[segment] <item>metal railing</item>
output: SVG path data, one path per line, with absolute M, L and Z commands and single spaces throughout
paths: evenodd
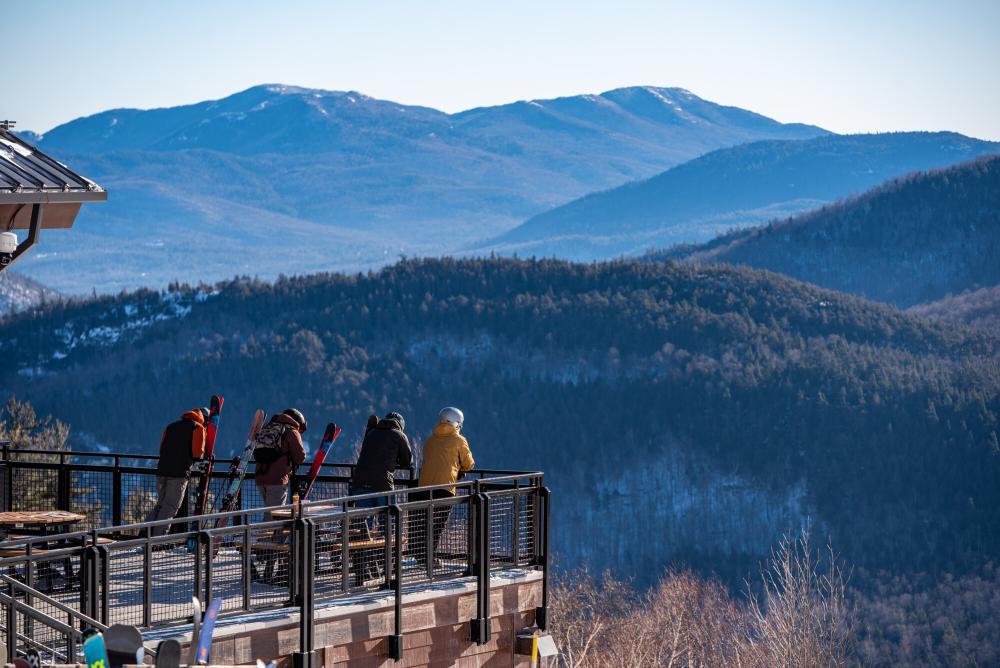
M 535 619 L 542 630 L 546 623 L 550 495 L 541 472 L 478 471 L 453 486 L 415 487 L 411 470 L 401 470 L 399 487 L 393 492 L 346 496 L 347 474 L 324 473 L 309 502 L 270 508 L 255 507 L 256 495 L 246 499 L 242 510 L 152 522 L 132 521 L 103 526 L 88 515 L 87 530 L 53 536 L 20 537 L 0 542 L 0 573 L 23 586 L 10 588 L 7 597 L 39 605 L 40 612 L 58 620 L 61 605 L 103 625 L 124 624 L 150 629 L 191 624 L 191 598 L 195 595 L 205 602 L 221 597 L 223 618 L 263 610 L 287 609 L 298 613 L 301 637 L 295 665 L 313 666 L 314 643 L 312 623 L 316 606 L 375 592 L 392 593 L 395 623 L 387 644 L 393 659 L 402 658 L 402 605 L 404 594 L 435 582 L 465 578 L 475 583 L 477 606 L 470 637 L 479 644 L 490 641 L 489 594 L 491 576 L 508 569 L 542 569 L 542 602 Z M 37 499 L 49 499 L 53 509 L 75 510 L 73 499 L 79 496 L 106 501 L 109 497 L 93 491 L 92 474 L 108 475 L 112 516 L 125 517 L 122 498 L 135 498 L 135 480 L 145 477 L 155 480 L 154 458 L 144 457 L 147 466 L 122 465 L 140 457 L 104 454 L 105 463 L 75 453 L 42 462 L 53 454 L 10 451 L 0 461 L 0 486 L 6 485 L 8 510 L 26 495 L 10 494 L 11 486 L 41 479 L 39 471 L 53 481 Z M 21 625 L 4 625 L 9 654 L 23 648 L 38 620 L 24 617 Z M 328 470 L 349 469 L 351 465 L 331 464 Z M 46 596 L 43 605 L 28 589 Z M 241 493 L 257 490 L 250 484 Z

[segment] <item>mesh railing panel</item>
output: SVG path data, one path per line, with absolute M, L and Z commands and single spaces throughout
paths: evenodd
M 58 492 L 58 471 L 54 469 L 24 468 L 14 466 L 11 471 L 10 510 L 15 511 L 38 510 L 57 510 Z
M 474 517 L 478 498 L 470 495 L 473 487 L 459 485 L 459 495 L 430 499 L 401 489 L 387 501 L 400 504 L 402 545 L 397 545 L 394 511 L 384 507 L 344 509 L 348 470 L 326 470 L 311 492 L 310 502 L 339 499 L 325 508 L 315 503 L 305 507 L 315 527 L 313 550 L 315 600 L 330 600 L 393 587 L 394 560 L 398 557 L 403 584 L 409 586 L 471 575 L 475 535 L 481 525 L 487 529 L 489 567 L 494 570 L 534 565 L 538 550 L 540 505 L 537 486 L 515 487 L 502 480 L 488 483 L 489 513 L 485 518 Z M 253 511 L 264 503 L 251 474 L 242 482 L 240 507 L 248 512 L 229 518 L 226 528 L 200 527 L 181 517 L 171 525 L 173 533 L 146 541 L 147 529 L 97 532 L 102 539 L 99 558 L 105 577 L 98 586 L 98 604 L 107 605 L 108 622 L 150 627 L 189 623 L 193 594 L 204 598 L 205 588 L 210 586 L 211 597 L 223 599 L 223 614 L 291 606 L 295 572 L 295 541 L 290 520 L 269 521 L 266 513 Z M 40 510 L 64 507 L 87 516 L 74 530 L 111 525 L 117 514 L 122 522 L 143 522 L 156 501 L 156 469 L 116 468 L 109 465 L 69 468 L 50 462 L 27 467 L 14 462 L 0 462 L 0 493 L 10 498 L 13 509 Z M 75 610 L 81 607 L 79 552 L 65 569 L 59 559 L 38 560 L 30 582 Z M 225 488 L 229 462 L 219 462 L 213 471 L 206 510 L 216 511 Z M 4 558 L 1 568 L 15 577 L 28 578 L 23 562 Z M 193 516 L 200 475 L 192 475 L 187 494 L 187 513 Z M 39 636 L 39 642 L 64 642 L 53 629 L 50 636 Z M 208 530 L 211 539 L 197 538 L 196 530 Z M 194 537 L 198 549 L 188 552 L 188 538 Z M 30 494 L 7 494 L 7 490 L 28 489 Z
M 114 473 L 111 471 L 71 470 L 69 479 L 71 487 L 70 500 L 70 511 L 86 515 L 87 520 L 79 525 L 75 525 L 74 529 L 87 530 L 112 525 L 114 521 L 113 513 L 114 495 Z

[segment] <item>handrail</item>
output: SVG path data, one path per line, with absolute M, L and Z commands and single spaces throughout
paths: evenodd
M 0 573 L 0 581 L 29 595 L 34 598 L 39 600 L 101 631 L 105 631 L 108 627 L 100 622 L 89 617 L 80 612 L 17 580 L 5 574 Z
M 42 602 L 68 615 L 84 625 L 95 628 L 103 632 L 108 630 L 108 626 L 49 596 L 7 575 L 0 573 L 0 581 L 34 599 Z M 0 591 L 0 600 L 6 605 L 13 605 L 36 620 L 51 627 L 64 634 L 73 634 L 74 640 L 79 631 L 75 628 L 70 626 L 40 611 L 35 607 L 21 602 Z M 156 650 L 144 646 L 145 652 L 155 658 Z

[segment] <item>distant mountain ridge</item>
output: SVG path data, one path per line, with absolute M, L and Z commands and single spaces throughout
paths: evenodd
M 532 218 L 491 241 L 475 246 L 481 250 L 586 260 L 638 254 L 651 247 L 664 247 L 679 243 L 703 242 L 733 227 L 747 227 L 802 212 L 866 190 L 886 180 L 914 171 L 946 166 L 986 154 L 1000 152 L 1000 143 L 983 141 L 948 132 L 909 132 L 872 135 L 832 135 L 797 141 L 762 141 L 714 151 L 653 177 L 589 195 Z
M 892 180 L 861 195 L 815 211 L 761 227 L 737 231 L 703 245 L 666 251 L 662 256 L 694 262 L 720 262 L 770 270 L 825 287 L 907 307 L 967 291 L 1000 284 L 1000 155 L 992 155 L 944 169 L 919 173 Z
M 39 146 L 109 189 L 109 202 L 84 208 L 73 232 L 47 235 L 43 248 L 26 259 L 21 270 L 69 292 L 96 284 L 99 290 L 225 278 L 237 272 L 264 276 L 332 269 L 355 270 L 379 266 L 401 254 L 443 254 L 503 231 L 532 215 L 586 193 L 647 176 L 716 148 L 762 139 L 802 138 L 826 134 L 824 129 L 796 124 L 786 125 L 751 112 L 708 102 L 683 89 L 647 87 L 622 88 L 600 94 L 526 101 L 451 114 L 361 95 L 272 84 L 257 86 L 218 100 L 154 110 L 115 109 L 72 121 L 42 134 Z

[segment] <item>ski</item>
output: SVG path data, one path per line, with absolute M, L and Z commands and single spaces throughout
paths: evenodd
M 232 463 L 223 496 L 217 512 L 226 513 L 236 509 L 242 484 L 247 470 L 253 458 L 257 435 L 264 422 L 266 416 L 263 410 L 258 409 L 254 416 L 244 450 Z M 228 516 L 215 519 L 214 528 L 221 528 L 226 526 L 228 522 Z
M 155 663 L 155 668 L 180 668 L 181 654 L 181 647 L 180 642 L 176 639 L 172 638 L 161 641 L 157 647 L 157 651 Z
M 197 655 L 196 659 L 198 664 L 207 665 L 211 648 L 214 630 L 222 602 L 222 598 L 215 598 L 210 603 L 206 612 L 204 621 L 198 643 Z
M 204 515 L 207 509 L 210 482 L 214 464 L 214 449 L 224 398 L 213 394 L 210 401 L 208 424 L 206 424 L 206 433 L 203 468 L 195 502 L 195 516 Z M 193 553 L 197 546 L 197 537 L 188 538 L 188 551 Z
M 207 509 L 207 502 L 211 476 L 214 465 L 214 448 L 222 407 L 224 400 L 222 396 L 213 395 L 210 400 L 209 419 L 206 429 L 206 437 L 203 470 L 196 498 L 196 508 L 195 515 L 204 515 Z M 188 553 L 194 553 L 197 548 L 197 536 L 191 536 L 187 542 Z M 197 530 L 202 529 L 202 523 L 198 524 Z
M 192 607 L 193 611 L 192 620 L 192 632 L 191 641 L 189 646 L 188 659 L 188 665 L 194 665 L 200 637 L 200 630 L 202 614 L 200 599 L 196 596 L 192 596 Z
M 144 659 L 144 651 L 142 635 L 136 627 L 119 624 L 114 624 L 104 632 L 105 647 L 111 668 L 120 668 L 125 665 L 142 664 Z
M 336 424 L 331 422 L 326 427 L 323 438 L 307 476 L 305 489 L 300 496 L 300 501 L 305 501 L 313 487 L 319 473 L 327 455 L 333 443 L 342 431 Z
M 110 668 L 103 636 L 101 632 L 94 628 L 89 628 L 82 633 L 83 641 L 83 649 L 84 655 L 88 668 Z

